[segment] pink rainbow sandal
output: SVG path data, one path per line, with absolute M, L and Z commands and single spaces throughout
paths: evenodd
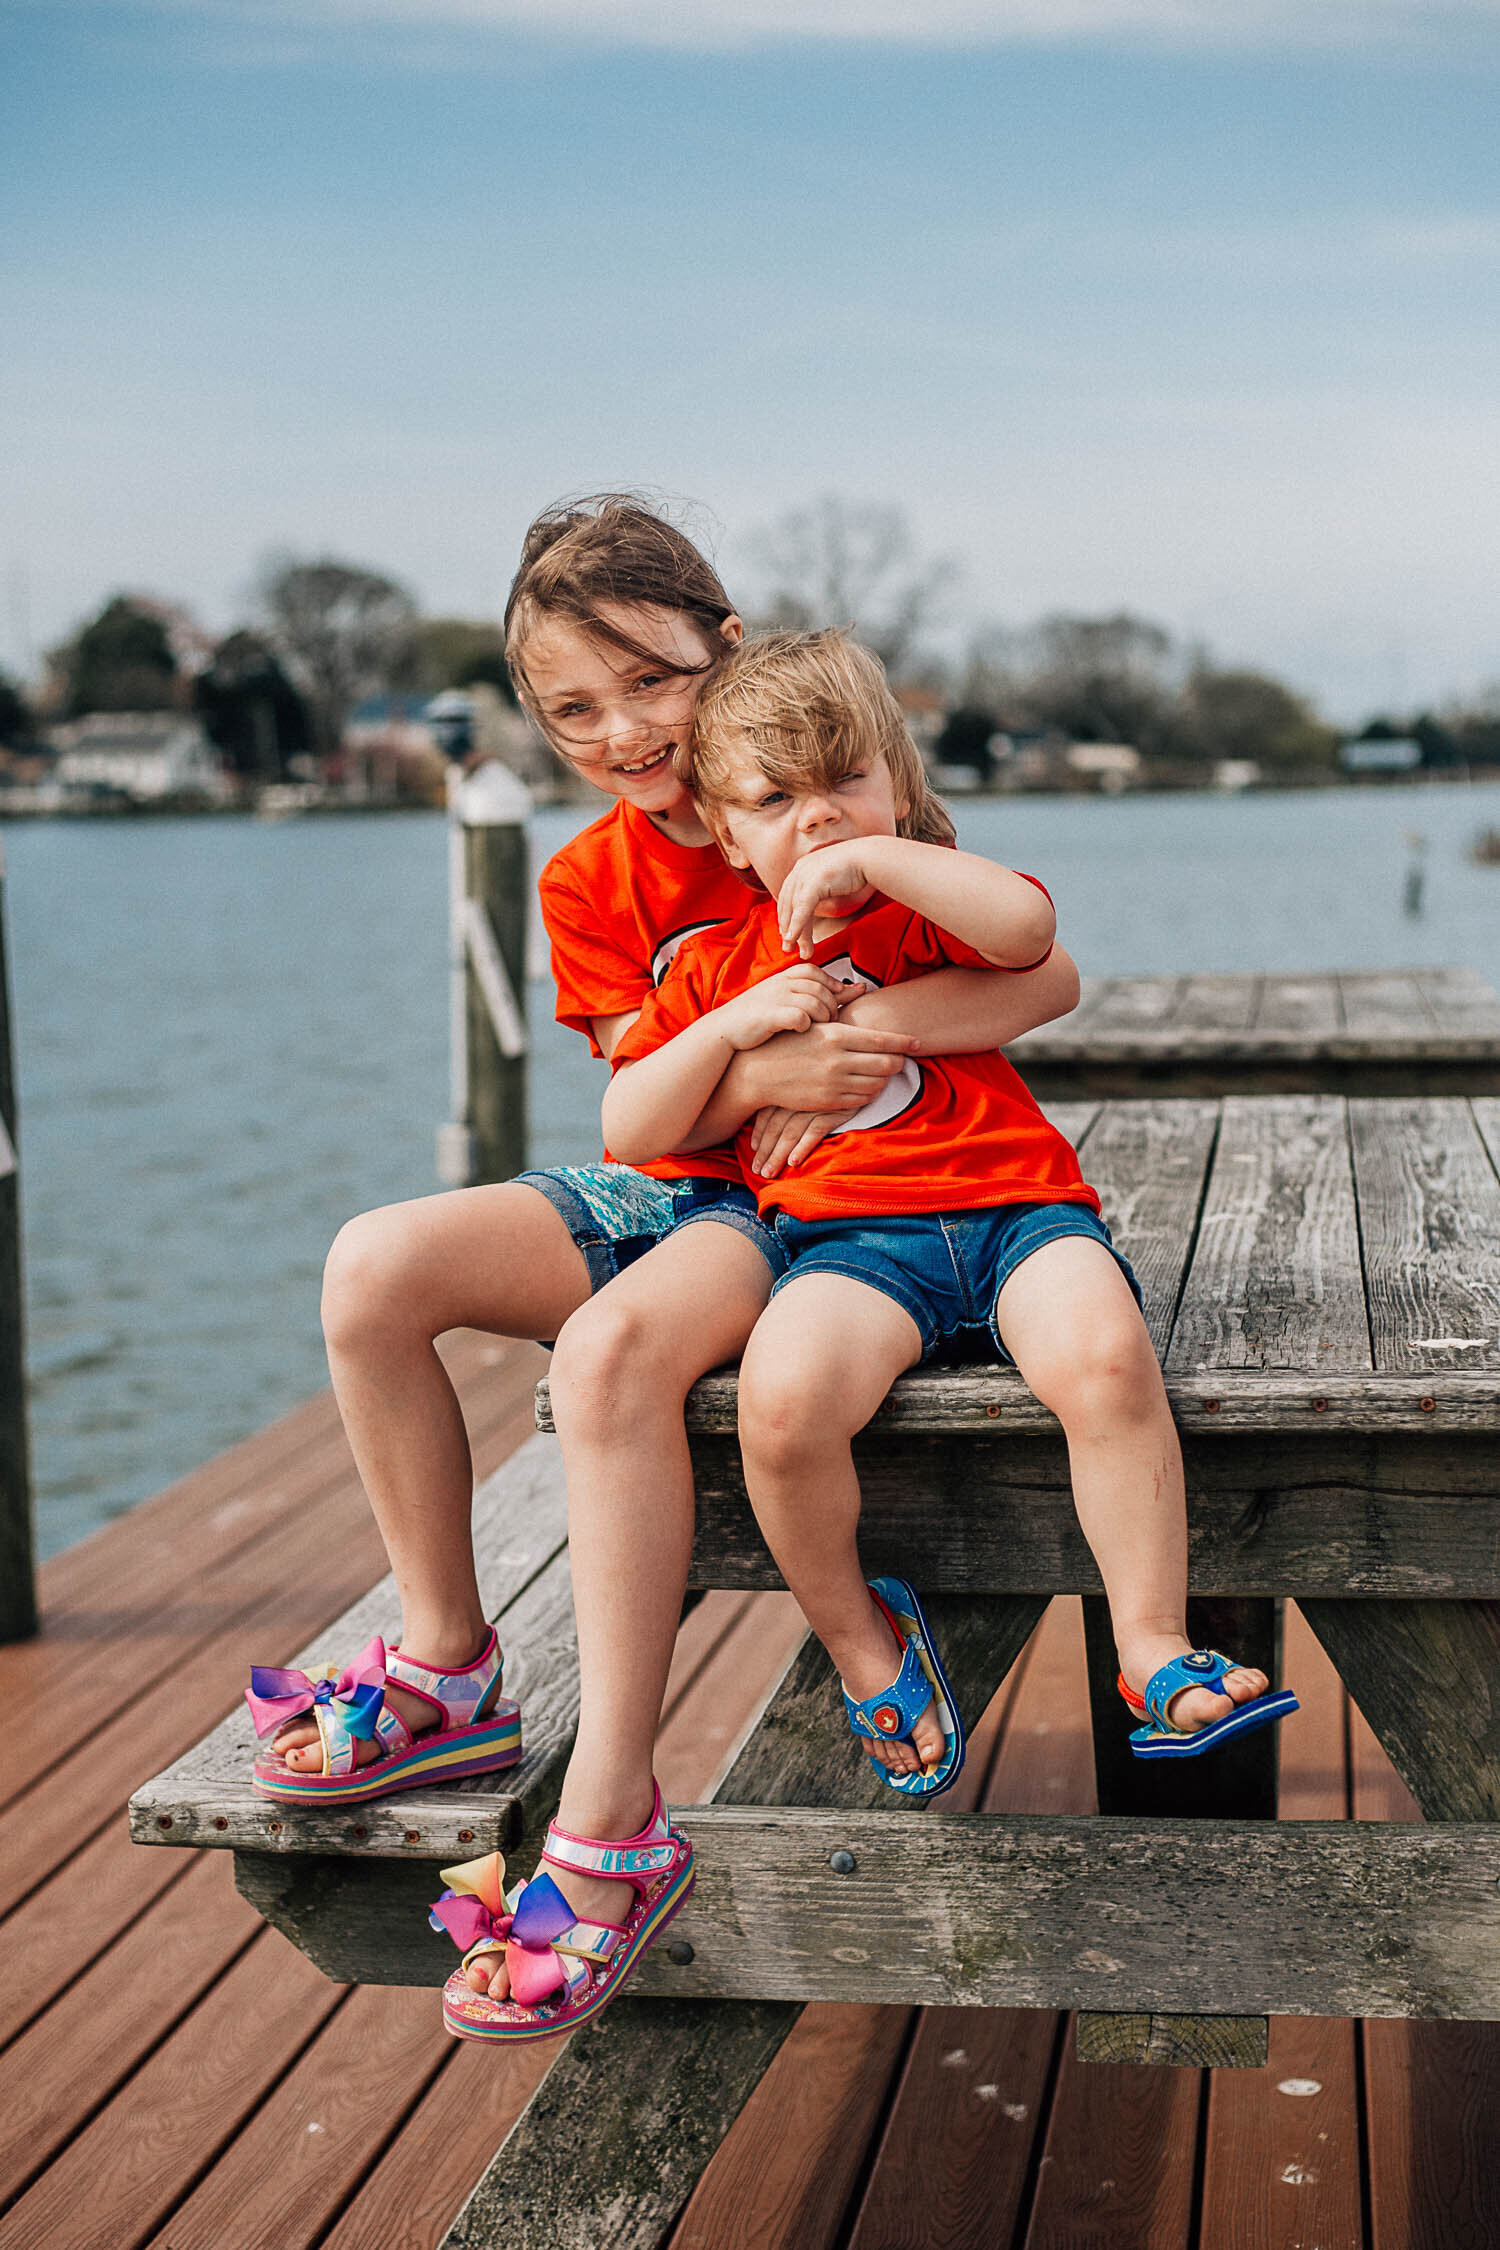
M 456 2037 L 485 2041 L 528 2040 L 560 2035 L 597 2014 L 615 1996 L 644 1951 L 686 1901 L 695 1881 L 691 1840 L 672 1827 L 656 1788 L 651 1819 L 637 1836 L 610 1843 L 577 1837 L 551 1824 L 542 1854 L 543 1863 L 628 1883 L 636 1894 L 631 1911 L 621 1924 L 580 1921 L 551 1876 L 544 1871 L 504 1892 L 504 1858 L 497 1852 L 441 1872 L 449 1887 L 430 1912 L 429 1921 L 465 1949 L 463 1969 L 476 1959 L 503 1952 L 510 1977 L 512 1997 L 501 2002 L 471 1989 L 460 1969 L 449 1978 L 443 1993 L 443 2024 Z
M 331 1668 L 317 1679 L 297 1669 L 254 1667 L 246 1698 L 262 1745 L 292 1720 L 310 1712 L 322 1737 L 323 1767 L 319 1774 L 297 1772 L 271 1750 L 262 1750 L 253 1767 L 253 1785 L 259 1793 L 283 1802 L 361 1801 L 406 1788 L 500 1770 L 517 1762 L 522 1754 L 519 1705 L 501 1695 L 503 1661 L 493 1626 L 479 1655 L 461 1671 L 441 1673 L 374 1638 L 342 1674 Z M 385 1702 L 385 1686 L 395 1684 L 433 1709 L 437 1726 L 414 1735 L 400 1714 Z M 375 1738 L 384 1753 L 372 1763 L 358 1765 L 358 1741 Z

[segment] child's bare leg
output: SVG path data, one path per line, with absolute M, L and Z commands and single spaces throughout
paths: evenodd
M 853 1278 L 816 1271 L 782 1289 L 762 1317 L 746 1349 L 740 1375 L 740 1439 L 747 1491 L 778 1568 L 856 1701 L 889 1688 L 899 1667 L 890 1630 L 872 1602 L 855 1545 L 861 1498 L 849 1441 L 873 1416 L 895 1377 L 921 1357 L 921 1337 L 911 1317 L 887 1295 Z M 896 1771 L 913 1771 L 942 1755 L 945 1738 L 929 1703 L 909 1743 L 872 1742 L 864 1747 Z
M 1120 1269 L 1102 1243 L 1074 1235 L 1048 1244 L 1021 1263 L 998 1295 L 997 1321 L 1003 1341 L 1033 1393 L 1059 1417 L 1066 1435 L 1077 1516 L 1103 1577 L 1122 1674 L 1138 1694 L 1157 1668 L 1192 1647 L 1186 1631 L 1187 1542 L 1181 1448 L 1147 1329 Z M 1256 1669 L 1240 1668 L 1225 1675 L 1222 1693 L 1193 1688 L 1172 1699 L 1172 1721 L 1187 1732 L 1226 1716 L 1232 1707 L 1266 1691 L 1268 1679 Z
M 703 1372 L 737 1357 L 766 1302 L 773 1276 L 753 1240 L 721 1222 L 686 1225 L 629 1268 L 571 1318 L 558 1336 L 550 1378 L 551 1402 L 567 1475 L 571 1563 L 579 1652 L 581 1718 L 557 1813 L 561 1827 L 605 1841 L 636 1834 L 651 1814 L 654 1742 L 684 1596 L 693 1529 L 693 1481 L 684 1422 L 685 1393 Z M 549 1869 L 579 1917 L 618 1923 L 630 1900 L 621 1883 Z M 488 1961 L 467 1972 L 473 1988 L 503 1999 L 509 1987 L 505 1969 Z
M 591 1291 L 586 1265 L 558 1211 L 537 1189 L 512 1183 L 432 1196 L 362 1214 L 341 1229 L 324 1271 L 323 1322 L 334 1388 L 349 1440 L 395 1575 L 401 1603 L 401 1646 L 438 1670 L 460 1667 L 474 1657 L 489 1630 L 479 1601 L 470 1534 L 473 1466 L 461 1410 L 434 1339 L 458 1325 L 522 1337 L 552 1337 Z M 322 1756 L 316 1728 L 304 1721 L 279 1735 L 276 1747 L 296 1770 L 318 1771 Z M 394 1687 L 388 1699 L 414 1730 L 432 1724 L 431 1708 Z M 378 1755 L 378 1743 L 359 1744 L 360 1763 Z

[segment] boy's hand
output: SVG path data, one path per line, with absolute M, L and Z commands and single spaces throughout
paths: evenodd
M 828 1134 L 843 1124 L 850 1111 L 810 1112 L 767 1107 L 755 1116 L 752 1137 L 752 1170 L 760 1177 L 771 1179 L 803 1162 Z
M 803 1032 L 815 1024 L 831 1022 L 850 993 L 824 969 L 805 961 L 769 977 L 714 1012 L 715 1027 L 739 1052 L 758 1046 L 780 1032 Z
M 822 847 L 809 853 L 788 874 L 778 895 L 778 917 L 784 950 L 797 949 L 806 960 L 812 953 L 811 931 L 824 901 L 852 898 L 873 888 L 865 863 L 867 839 L 856 839 Z

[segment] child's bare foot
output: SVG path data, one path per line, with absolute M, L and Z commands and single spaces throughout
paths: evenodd
M 579 1920 L 620 1926 L 630 1914 L 637 1895 L 633 1885 L 619 1879 L 599 1877 L 549 1864 L 536 1872 L 549 1874 Z M 466 1966 L 462 1973 L 471 1989 L 498 2001 L 509 1998 L 509 1978 L 503 1952 L 482 1956 Z M 638 1835 L 651 1815 L 649 1804 L 644 1816 L 631 1821 L 628 1809 L 623 1817 L 611 1815 L 600 1821 L 591 1819 L 589 1833 L 598 1832 L 602 1837 Z
M 877 1696 L 894 1684 L 902 1658 L 881 1612 L 871 1605 L 870 1616 L 871 1630 L 851 1649 L 841 1643 L 836 1659 L 845 1690 L 858 1703 Z M 860 1747 L 875 1760 L 897 1773 L 914 1773 L 929 1770 L 942 1758 L 947 1743 L 932 1699 L 928 1700 L 907 1739 L 888 1741 L 859 1736 Z
M 1167 1708 L 1172 1726 L 1188 1735 L 1229 1716 L 1236 1706 L 1242 1705 L 1265 1693 L 1271 1683 L 1263 1672 L 1251 1667 L 1236 1667 L 1225 1674 L 1216 1689 L 1184 1688 L 1172 1696 Z M 1137 1634 L 1119 1643 L 1120 1673 L 1137 1696 L 1143 1694 L 1152 1675 L 1173 1659 L 1189 1653 L 1193 1645 L 1181 1633 Z

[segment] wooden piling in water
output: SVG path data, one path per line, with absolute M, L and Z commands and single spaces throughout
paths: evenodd
M 0 854 L 0 1642 L 13 1642 L 33 1636 L 37 1629 L 33 1509 L 25 1377 L 23 1295 L 17 1121 L 4 915 L 4 861 Z

